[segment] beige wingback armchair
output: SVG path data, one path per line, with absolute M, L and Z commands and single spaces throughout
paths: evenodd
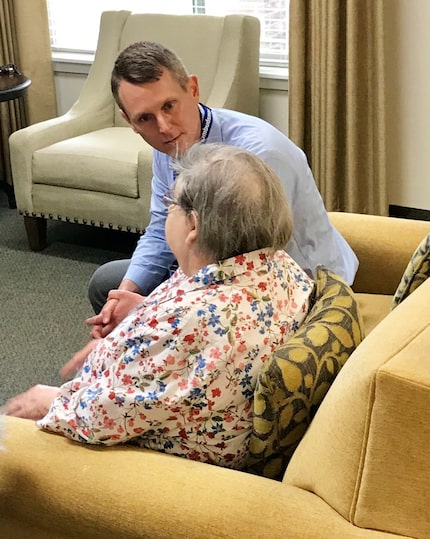
M 47 219 L 55 219 L 128 231 L 143 232 L 148 223 L 152 170 L 152 150 L 122 119 L 110 92 L 110 78 L 113 65 L 118 53 L 131 43 L 140 40 L 158 41 L 172 49 L 181 57 L 190 73 L 198 74 L 200 83 L 201 101 L 212 107 L 230 108 L 254 115 L 258 115 L 259 83 L 259 45 L 260 27 L 258 18 L 242 15 L 229 15 L 225 16 L 141 14 L 124 11 L 110 11 L 102 14 L 97 48 L 94 61 L 79 99 L 65 115 L 18 130 L 10 138 L 10 153 L 17 208 L 23 216 L 31 249 L 40 251 L 47 245 Z

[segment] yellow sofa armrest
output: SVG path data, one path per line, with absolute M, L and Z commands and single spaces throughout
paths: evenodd
M 336 378 L 290 462 L 284 478 L 288 484 L 314 492 L 345 517 L 360 527 L 387 530 L 402 536 L 422 539 L 430 537 L 430 522 L 428 510 L 430 495 L 430 453 L 427 448 L 430 435 L 430 319 L 427 314 L 430 301 L 430 279 L 428 279 L 391 312 L 354 351 Z
M 7 417 L 5 422 L 6 432 L 5 449 L 0 455 L 0 536 L 15 539 L 64 539 L 68 538 L 89 539 L 112 537 L 119 539 L 149 538 L 154 539 L 180 539 L 269 537 L 273 539 L 302 539 L 306 537 L 330 539 L 340 538 L 375 539 L 393 537 L 392 535 L 358 528 L 343 518 L 319 497 L 294 486 L 250 474 L 130 446 L 98 447 L 81 445 L 59 436 L 38 430 L 32 421 Z
M 364 293 L 393 295 L 399 283 L 405 269 L 413 253 L 421 241 L 430 231 L 430 221 L 424 221 L 372 215 L 341 212 L 330 212 L 329 216 L 332 223 L 345 238 L 359 259 L 359 268 L 353 286 L 355 292 Z

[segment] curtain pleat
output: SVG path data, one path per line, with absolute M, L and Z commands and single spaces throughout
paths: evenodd
M 305 151 L 323 199 L 329 211 L 348 211 L 360 213 L 387 214 L 388 208 L 386 181 L 385 158 L 384 46 L 383 39 L 383 0 L 290 0 L 289 95 L 289 137 Z
M 32 83 L 27 92 L 27 101 L 28 123 L 32 124 L 55 117 L 57 113 L 57 107 L 48 20 L 48 14 L 46 0 L 13 0 L 16 24 L 17 41 L 20 57 L 21 69 L 26 76 L 31 79 Z
M 57 112 L 54 78 L 51 54 L 46 0 L 0 0 L 0 65 L 11 63 L 16 64 L 24 75 L 31 79 L 32 83 L 23 98 L 0 103 L 0 179 L 6 179 L 7 183 L 12 183 L 10 164 L 8 140 L 11 133 L 29 124 L 38 122 L 56 116 Z

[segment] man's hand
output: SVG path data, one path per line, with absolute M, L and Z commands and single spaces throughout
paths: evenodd
M 64 365 L 60 371 L 60 375 L 65 378 L 72 376 L 82 367 L 85 360 L 93 349 L 96 347 L 100 339 L 95 339 L 88 342 L 82 349 L 75 353 L 71 359 Z
M 111 290 L 108 295 L 108 299 L 102 310 L 99 314 L 87 319 L 86 323 L 93 326 L 91 336 L 96 339 L 105 337 L 108 334 L 126 317 L 130 310 L 144 301 L 145 297 L 138 293 L 119 289 L 117 290 Z
M 118 300 L 112 299 L 108 299 L 99 314 L 88 318 L 86 321 L 87 324 L 93 326 L 90 334 L 92 338 L 97 339 L 105 337 L 117 324 L 115 323 L 114 314 L 115 309 L 118 303 Z M 108 293 L 110 297 L 112 291 Z
M 46 415 L 50 408 L 52 402 L 59 393 L 59 388 L 51 386 L 42 385 L 38 385 L 34 386 L 27 391 L 18 395 L 7 402 L 5 406 L 5 411 L 6 415 L 18 417 L 26 419 L 37 420 L 41 419 Z

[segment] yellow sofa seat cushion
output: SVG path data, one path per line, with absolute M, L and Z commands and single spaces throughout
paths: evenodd
M 430 435 L 430 317 L 424 316 L 430 303 L 430 279 L 420 285 L 420 293 L 410 295 L 387 316 L 357 348 L 340 372 L 314 418 L 312 424 L 291 459 L 284 477 L 284 482 L 315 493 L 346 519 L 357 526 L 422 539 L 430 537 L 430 522 L 428 506 L 430 498 L 430 469 L 427 465 Z
M 279 347 L 261 369 L 254 394 L 254 409 L 253 430 L 250 442 L 250 471 L 271 478 L 280 479 L 290 458 L 301 439 L 318 407 L 336 376 L 352 352 L 364 337 L 356 299 L 350 287 L 337 275 L 325 268 L 319 267 L 316 274 L 316 300 L 303 324 L 292 338 L 283 346 Z
M 365 337 L 391 312 L 392 301 L 393 297 L 391 295 L 379 294 L 356 293 L 356 297 L 359 307 L 359 311 L 362 318 Z

